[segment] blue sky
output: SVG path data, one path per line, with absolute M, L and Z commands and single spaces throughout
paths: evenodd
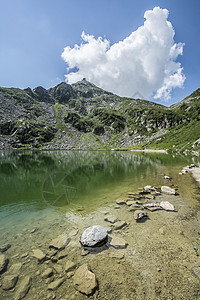
M 199 80 L 200 76 L 199 59 L 200 41 L 199 37 L 200 21 L 199 15 L 200 7 L 200 0 L 143 0 L 139 1 L 131 0 L 103 0 L 99 1 L 95 0 L 39 0 L 0 0 L 0 86 L 25 88 L 29 86 L 32 88 L 41 85 L 47 88 L 54 86 L 65 79 L 67 63 L 61 57 L 64 48 L 68 46 L 73 50 L 74 44 L 81 45 L 81 35 L 84 30 L 86 35 L 93 35 L 95 41 L 100 36 L 110 41 L 110 46 L 123 40 L 139 27 L 144 25 L 144 12 L 158 6 L 163 9 L 165 8 L 169 11 L 169 15 L 168 19 L 171 23 L 175 32 L 174 39 L 175 43 L 184 43 L 183 50 L 183 54 L 177 57 L 176 62 L 181 63 L 182 72 L 186 78 L 182 88 L 175 87 L 171 92 L 171 98 L 167 102 L 163 97 L 154 99 L 155 93 L 151 95 L 151 89 L 148 91 L 150 96 L 145 98 L 168 105 L 177 102 L 181 100 L 195 90 L 200 87 Z M 136 74 L 133 74 L 133 80 L 136 80 Z M 142 79 L 138 84 L 142 86 Z M 136 92 L 134 87 L 133 94 Z M 141 86 L 139 92 L 141 92 Z

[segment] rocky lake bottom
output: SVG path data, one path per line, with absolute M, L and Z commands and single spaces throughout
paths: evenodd
M 54 209 L 50 205 L 45 209 L 29 213 L 25 212 L 18 215 L 12 215 L 1 219 L 0 236 L 0 299 L 64 299 L 104 299 L 108 300 L 115 299 L 125 300 L 132 299 L 164 299 L 168 300 L 177 299 L 200 299 L 200 258 L 194 249 L 197 245 L 198 232 L 200 232 L 200 216 L 199 187 L 192 177 L 190 172 L 183 175 L 178 174 L 179 166 L 168 172 L 172 179 L 164 179 L 161 171 L 159 180 L 154 184 L 155 177 L 150 178 L 148 183 L 156 188 L 146 192 L 142 188 L 147 184 L 138 186 L 130 181 L 123 185 L 96 195 L 96 207 L 91 201 L 91 206 L 85 205 L 72 206 L 67 209 L 63 207 Z M 80 236 L 85 229 L 94 225 L 100 225 L 108 230 L 108 239 L 104 245 L 95 248 L 83 247 L 80 242 Z M 143 205 L 149 203 L 160 203 L 167 201 L 175 207 L 175 211 L 168 211 L 154 207 L 144 208 Z M 178 191 L 179 195 L 170 195 L 158 192 L 161 186 L 168 186 Z M 135 216 L 137 210 L 145 213 L 149 216 L 138 222 Z

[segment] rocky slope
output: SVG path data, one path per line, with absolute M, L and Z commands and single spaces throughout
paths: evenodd
M 170 142 L 166 142 L 172 133 L 175 138 L 177 129 L 183 131 L 185 127 L 189 126 L 193 127 L 197 125 L 197 132 L 199 127 L 200 97 L 200 88 L 190 96 L 170 108 L 145 100 L 120 97 L 97 87 L 84 79 L 74 84 L 70 85 L 63 82 L 56 86 L 47 90 L 40 86 L 32 90 L 28 88 L 24 90 L 13 88 L 0 88 L 0 149 L 15 148 L 34 148 L 57 149 L 97 149 L 102 148 L 106 149 L 128 147 L 163 147 L 168 148 L 173 147 L 170 137 Z M 190 140 L 191 146 L 200 137 L 197 133 Z

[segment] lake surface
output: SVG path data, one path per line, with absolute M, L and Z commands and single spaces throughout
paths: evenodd
M 200 205 L 199 187 L 189 174 L 180 176 L 178 173 L 188 164 L 197 163 L 199 159 L 185 156 L 155 153 L 140 153 L 121 151 L 0 151 L 0 245 L 9 242 L 12 246 L 9 251 L 13 258 L 13 262 L 18 262 L 25 251 L 29 253 L 35 247 L 48 248 L 49 241 L 64 231 L 69 234 L 75 230 L 79 231 L 74 243 L 77 244 L 82 229 L 95 224 L 100 224 L 104 225 L 102 217 L 103 210 L 114 210 L 115 201 L 119 198 L 127 198 L 127 192 L 135 192 L 147 185 L 152 185 L 156 187 L 170 183 L 163 178 L 165 174 L 173 178 L 170 185 L 178 189 L 181 199 L 176 205 L 182 209 L 184 214 L 190 209 L 198 213 Z M 155 226 L 157 231 L 162 224 L 160 219 L 155 218 Z M 123 207 L 120 213 L 126 221 L 129 217 Z M 46 291 L 41 288 L 40 293 L 34 299 L 45 296 Z M 149 294 L 148 298 L 138 297 L 138 299 L 154 299 L 154 296 Z M 133 241 L 133 237 L 127 236 L 130 246 Z M 140 229 L 135 229 L 135 234 L 141 235 Z M 187 228 L 194 232 L 193 224 Z M 86 299 L 79 295 L 75 299 Z M 129 250 L 129 264 L 132 259 Z M 7 294 L 3 294 L 2 299 L 6 299 Z M 104 294 L 104 299 L 112 299 L 108 297 Z M 33 261 L 28 258 L 27 264 Z M 71 291 L 72 298 L 65 299 L 73 299 L 73 291 Z M 31 272 L 35 272 L 34 265 Z M 179 223 L 177 228 L 183 225 Z M 118 294 L 119 289 L 115 288 Z

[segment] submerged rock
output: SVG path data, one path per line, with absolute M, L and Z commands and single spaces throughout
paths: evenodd
M 118 199 L 117 201 L 116 199 L 116 204 L 121 205 L 122 205 L 126 204 L 126 200 L 124 199 Z
M 160 207 L 165 210 L 168 211 L 175 211 L 174 204 L 173 206 L 170 202 L 166 201 L 163 201 L 160 203 Z
M 166 175 L 165 174 L 164 179 L 172 179 L 172 178 Z
M 119 221 L 115 223 L 114 226 L 114 230 L 118 230 L 121 229 L 127 225 L 128 224 L 124 221 Z
M 34 249 L 33 252 L 32 256 L 38 259 L 38 262 L 43 262 L 45 260 L 46 256 L 45 252 L 44 254 L 42 250 L 38 249 Z
M 93 226 L 88 228 L 83 232 L 81 236 L 80 241 L 83 246 L 94 247 L 99 245 L 107 241 L 108 236 L 107 229 L 99 225 L 95 225 Z
M 134 219 L 137 221 L 143 221 L 147 219 L 148 217 L 148 215 L 142 211 L 136 210 L 134 214 Z
M 2 281 L 2 288 L 5 290 L 9 290 L 15 287 L 16 284 L 18 279 L 18 276 L 12 275 L 8 275 L 4 277 Z
M 49 290 L 55 290 L 63 283 L 65 279 L 63 278 L 59 278 L 61 279 L 58 279 L 50 283 L 47 288 Z
M 5 244 L 1 246 L 0 247 L 0 252 L 2 253 L 7 251 L 11 246 L 10 244 Z
M 118 218 L 115 216 L 111 215 L 107 215 L 104 219 L 106 221 L 112 223 L 114 223 L 118 221 Z
M 146 186 L 142 189 L 146 192 L 153 191 L 155 191 L 155 188 L 153 186 L 149 185 Z
M 110 246 L 111 246 L 116 249 L 124 249 L 126 248 L 128 244 L 124 239 L 117 237 L 113 237 L 115 236 L 111 237 Z
M 178 194 L 176 190 L 171 188 L 167 186 L 161 186 L 161 192 L 171 195 L 177 195 Z
M 80 292 L 87 295 L 91 295 L 95 290 L 97 287 L 97 281 L 94 273 L 91 272 L 88 267 L 88 264 L 83 264 L 85 265 L 80 266 L 75 273 L 74 278 L 74 284 L 76 289 Z
M 19 275 L 22 267 L 22 263 L 18 263 L 11 265 L 11 266 L 9 270 L 9 274 L 15 275 Z
M 6 256 L 2 254 L 0 256 L 0 274 L 4 272 L 5 271 L 9 261 L 7 257 L 6 259 Z
M 56 238 L 51 241 L 49 247 L 52 248 L 60 250 L 64 249 L 69 243 L 71 240 L 70 238 L 64 235 L 60 236 Z
M 75 263 L 71 261 L 67 261 L 65 267 L 65 271 L 66 273 L 71 271 L 75 269 L 76 268 L 76 264 Z
M 31 278 L 30 276 L 26 276 L 21 282 L 15 295 L 14 300 L 19 300 L 25 297 L 29 290 L 31 286 Z
M 52 268 L 48 268 L 42 273 L 41 277 L 45 279 L 51 277 L 53 274 L 53 269 Z

